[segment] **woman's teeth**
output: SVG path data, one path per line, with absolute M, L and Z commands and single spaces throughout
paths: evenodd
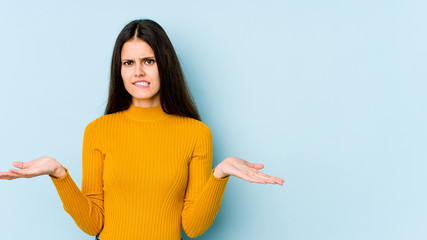
M 146 86 L 148 86 L 148 83 L 146 82 L 138 82 L 136 83 L 135 84 L 135 85 Z

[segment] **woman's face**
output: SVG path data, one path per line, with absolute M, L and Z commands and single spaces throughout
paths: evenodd
M 160 105 L 160 79 L 157 64 L 153 50 L 145 41 L 133 38 L 124 43 L 121 53 L 121 75 L 126 89 L 132 97 L 132 104 L 139 107 L 154 107 Z

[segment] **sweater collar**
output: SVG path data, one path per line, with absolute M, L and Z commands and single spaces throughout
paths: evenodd
M 154 107 L 150 107 L 146 108 L 142 107 L 138 107 L 134 105 L 131 103 L 129 108 L 128 109 L 124 111 L 124 114 L 131 119 L 135 121 L 144 122 L 153 122 L 162 120 L 167 118 L 171 116 L 171 115 L 164 112 L 161 106 L 161 105 Z

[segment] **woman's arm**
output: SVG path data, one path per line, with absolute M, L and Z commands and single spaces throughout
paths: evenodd
M 212 150 L 212 138 L 210 130 L 206 125 L 203 125 L 202 129 L 200 130 L 196 145 L 193 152 L 191 160 L 189 164 L 189 175 L 182 214 L 182 226 L 187 235 L 192 238 L 199 236 L 205 232 L 210 227 L 214 220 L 218 211 L 220 210 L 222 197 L 229 177 L 221 178 L 220 179 L 213 176 L 212 163 L 212 159 L 213 155 Z
M 102 185 L 103 162 L 104 156 L 99 148 L 99 143 L 95 131 L 94 122 L 90 122 L 86 128 L 84 133 L 83 148 L 83 175 L 82 192 L 77 186 L 69 174 L 67 169 L 63 167 L 60 163 L 53 158 L 49 157 L 43 157 L 27 162 L 14 162 L 13 166 L 21 169 L 11 169 L 7 172 L 0 172 L 0 179 L 30 178 L 42 175 L 49 175 L 54 183 L 62 202 L 65 210 L 69 213 L 79 227 L 85 232 L 90 235 L 95 235 L 99 233 L 103 226 L 103 192 Z
M 105 156 L 100 149 L 99 139 L 97 135 L 96 126 L 95 120 L 86 126 L 83 139 L 82 164 L 82 187 L 81 192 L 68 173 L 61 178 L 50 177 L 56 188 L 63 204 L 65 210 L 74 220 L 78 227 L 86 233 L 93 236 L 99 233 L 102 229 L 104 221 L 104 204 L 103 181 L 103 164 Z
M 184 201 L 184 205 L 182 213 L 182 226 L 187 235 L 192 238 L 197 237 L 204 233 L 211 225 L 220 209 L 222 199 L 229 176 L 235 176 L 247 181 L 257 183 L 267 183 L 283 185 L 284 180 L 280 178 L 267 175 L 258 171 L 264 167 L 263 164 L 253 164 L 236 157 L 228 157 L 212 171 L 212 138 L 210 129 L 206 126 L 204 126 L 198 138 L 189 167 L 189 178 Z

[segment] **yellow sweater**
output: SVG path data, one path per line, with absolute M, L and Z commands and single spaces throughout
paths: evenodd
M 82 156 L 83 166 L 82 191 L 78 188 L 68 173 L 62 178 L 51 177 L 65 209 L 72 217 L 80 229 L 90 235 L 99 234 L 99 239 L 108 240 L 139 239 L 144 240 L 179 240 L 181 236 L 181 226 L 189 237 L 193 238 L 202 234 L 211 226 L 220 207 L 225 188 L 229 177 L 219 179 L 213 176 L 212 163 L 212 137 L 209 127 L 198 120 L 164 113 L 161 107 L 143 108 L 131 105 L 129 109 L 100 117 L 88 124 L 84 131 Z

